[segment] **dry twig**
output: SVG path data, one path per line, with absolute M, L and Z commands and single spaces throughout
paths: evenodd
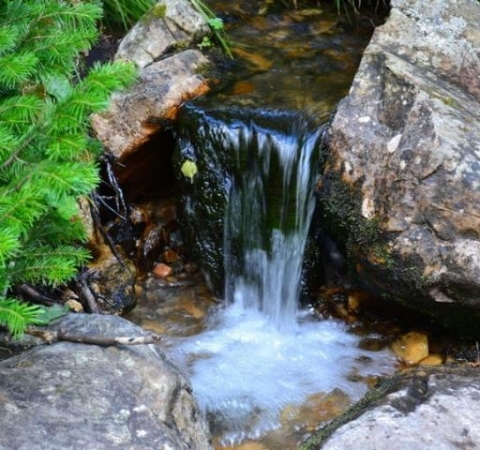
M 38 337 L 49 344 L 60 341 L 78 343 L 90 345 L 104 346 L 127 345 L 137 345 L 154 344 L 160 342 L 161 336 L 155 334 L 151 334 L 135 337 L 122 337 L 124 336 L 112 337 L 83 335 L 72 333 L 62 330 L 57 331 L 47 330 L 35 327 L 28 327 L 26 333 L 33 336 Z

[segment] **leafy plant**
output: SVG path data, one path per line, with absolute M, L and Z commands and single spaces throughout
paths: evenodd
M 390 0 L 367 0 L 364 5 L 362 5 L 362 0 L 333 0 L 339 14 L 341 14 L 343 8 L 348 18 L 349 14 L 349 10 L 355 14 L 359 14 L 362 6 L 365 6 L 376 9 L 382 7 L 387 8 Z
M 197 10 L 205 19 L 209 25 L 215 37 L 227 55 L 231 58 L 233 58 L 233 55 L 230 46 L 229 40 L 225 30 L 223 20 L 216 15 L 202 0 L 190 0 L 192 4 Z
M 53 0 L 1 0 L 0 5 L 0 323 L 7 325 L 13 335 L 21 334 L 26 325 L 35 321 L 39 313 L 38 308 L 18 303 L 11 295 L 14 285 L 26 283 L 54 286 L 67 281 L 89 257 L 87 250 L 78 244 L 86 238 L 85 231 L 79 216 L 77 201 L 79 196 L 88 195 L 97 185 L 99 177 L 96 161 L 101 146 L 89 136 L 89 117 L 91 113 L 105 108 L 112 92 L 130 83 L 136 74 L 133 65 L 122 62 L 93 67 L 85 78 L 79 79 L 79 54 L 89 49 L 98 36 L 97 25 L 103 11 L 97 4 L 77 2 L 70 3 Z

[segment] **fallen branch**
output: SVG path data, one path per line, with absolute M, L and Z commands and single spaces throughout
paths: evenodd
M 34 327 L 28 327 L 26 331 L 27 334 L 37 337 L 49 344 L 62 341 L 67 342 L 80 343 L 90 345 L 104 346 L 125 345 L 137 345 L 154 344 L 161 341 L 161 336 L 155 334 L 151 334 L 135 337 L 113 337 L 95 336 L 81 335 L 61 330 L 58 331 L 46 330 Z

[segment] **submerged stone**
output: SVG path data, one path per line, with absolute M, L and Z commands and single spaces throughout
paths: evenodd
M 429 355 L 429 348 L 428 339 L 426 335 L 422 333 L 412 331 L 400 337 L 392 343 L 392 349 L 396 356 L 408 365 L 413 365 L 418 363 L 424 359 Z

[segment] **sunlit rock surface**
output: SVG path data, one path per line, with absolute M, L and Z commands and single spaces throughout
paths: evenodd
M 174 119 L 180 105 L 184 102 L 203 94 L 208 91 L 208 83 L 199 72 L 208 65 L 208 61 L 199 50 L 187 50 L 180 53 L 153 63 L 142 70 L 136 85 L 124 92 L 113 94 L 110 107 L 106 112 L 92 116 L 92 125 L 96 136 L 116 158 L 122 159 L 136 150 L 154 134 L 163 129 L 164 122 Z
M 190 49 L 203 37 L 211 34 L 210 28 L 204 18 L 196 11 L 189 0 L 164 0 L 157 3 L 127 34 L 120 43 L 114 59 L 132 61 L 140 69 L 139 78 L 133 87 L 112 97 L 110 107 L 105 113 L 92 115 L 92 124 L 95 135 L 114 157 L 121 159 L 134 152 L 154 134 L 163 129 L 164 122 L 174 118 L 178 108 L 182 103 L 206 93 L 209 88 L 206 79 L 200 74 L 210 63 L 198 49 Z
M 357 272 L 381 292 L 400 298 L 411 305 L 439 313 L 447 322 L 454 321 L 454 315 L 450 313 L 452 304 L 479 308 L 480 270 L 480 62 L 479 44 L 480 3 L 471 0 L 465 2 L 394 0 L 390 17 L 385 25 L 377 28 L 365 54 L 349 94 L 340 104 L 332 124 L 328 144 L 331 154 L 321 189 L 326 199 L 326 209 L 335 230 L 342 232 L 349 252 L 357 259 Z
M 71 449 L 120 450 L 130 449 L 141 450 L 159 449 L 198 450 L 211 450 L 209 434 L 204 418 L 199 412 L 188 382 L 168 360 L 159 349 L 151 345 L 99 347 L 99 346 L 62 342 L 35 348 L 0 363 L 0 426 L 2 430 L 0 441 L 0 449 L 59 450 Z M 90 337 L 140 336 L 145 333 L 137 326 L 117 316 L 87 315 L 69 315 L 56 326 L 67 332 Z

